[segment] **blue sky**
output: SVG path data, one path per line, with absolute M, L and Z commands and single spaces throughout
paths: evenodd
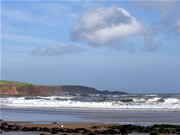
M 1 2 L 1 79 L 27 82 L 37 84 L 50 84 L 59 85 L 63 84 L 74 85 L 83 85 L 93 87 L 102 90 L 117 90 L 135 93 L 180 93 L 180 8 L 180 2 L 176 1 L 171 2 L 167 1 L 113 1 L 109 2 L 105 0 L 89 1 L 56 1 L 52 2 L 48 1 L 4 1 Z

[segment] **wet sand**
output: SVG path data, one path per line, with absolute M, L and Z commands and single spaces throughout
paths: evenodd
M 81 128 L 94 132 L 96 130 L 98 130 L 95 128 L 93 129 L 92 127 L 98 127 L 98 129 L 99 130 L 104 131 L 102 130 L 107 130 L 107 127 L 114 125 L 112 124 L 104 124 L 88 123 L 82 123 L 84 124 L 80 123 L 55 123 L 57 124 L 53 123 L 52 124 L 44 123 L 39 124 L 35 123 L 28 122 L 12 121 L 0 121 L 0 125 L 2 123 L 7 123 L 11 125 L 13 125 L 20 126 L 23 130 L 24 126 L 26 128 L 31 128 L 35 127 L 42 128 L 46 128 L 50 129 L 54 128 L 67 129 L 75 129 L 73 130 L 80 128 Z M 6 132 L 2 131 L 2 135 L 52 135 L 52 133 L 50 132 L 36 132 L 38 131 L 30 132 L 32 131 L 28 132 L 21 131 L 15 132 Z M 82 133 L 64 133 L 64 135 L 82 135 Z M 60 133 L 56 133 L 58 134 L 54 134 L 56 135 L 60 135 Z M 63 128 L 62 126 L 63 124 Z
M 46 128 L 44 127 L 51 128 L 57 128 L 55 127 L 62 128 L 68 128 L 72 129 L 81 128 L 85 128 L 89 130 L 96 130 L 91 128 L 91 127 L 95 126 L 100 127 L 97 129 L 101 130 L 105 130 L 106 128 L 106 127 L 114 125 L 115 124 L 105 124 L 89 123 L 50 123 L 52 124 L 48 123 L 40 123 L 42 124 L 36 123 L 26 122 L 14 121 L 0 121 L 0 123 L 4 123 L 5 122 L 5 123 L 14 124 L 18 125 L 22 127 L 37 127 Z M 63 127 L 60 126 L 64 125 L 63 126 Z
M 54 122 L 63 123 L 101 123 L 110 124 L 114 123 L 119 124 L 138 124 L 143 125 L 162 124 L 179 124 L 180 126 L 180 112 L 155 112 L 135 111 L 84 111 L 77 111 L 63 110 L 59 111 L 49 110 L 36 110 L 16 109 L 1 109 L 1 117 L 0 119 L 7 120 L 21 121 L 39 123 L 50 123 Z

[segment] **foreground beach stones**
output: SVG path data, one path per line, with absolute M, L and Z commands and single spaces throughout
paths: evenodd
M 164 125 L 166 124 L 158 125 L 156 124 L 152 126 L 146 126 L 130 125 L 132 124 L 126 125 L 115 125 L 107 126 L 105 125 L 104 129 L 99 129 L 100 127 L 95 125 L 90 128 L 92 129 L 80 128 L 74 128 L 76 129 L 57 127 L 52 128 L 44 127 L 23 127 L 20 125 L 3 122 L 2 122 L 0 126 L 1 132 L 19 131 L 28 132 L 45 132 L 53 134 L 66 135 L 76 135 L 74 134 L 81 135 L 110 135 L 117 134 L 124 135 L 128 135 L 128 133 L 149 133 L 150 135 L 167 134 L 180 134 L 180 125 Z M 40 133 L 40 135 L 45 135 L 47 134 Z

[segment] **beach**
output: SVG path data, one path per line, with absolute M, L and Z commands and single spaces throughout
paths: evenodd
M 180 127 L 180 112 L 150 112 L 140 111 L 136 112 L 128 111 L 86 111 L 73 111 L 71 110 L 53 111 L 29 109 L 14 109 L 1 109 L 1 117 L 6 119 L 6 121 L 1 121 L 1 123 L 7 123 L 11 127 L 7 126 L 4 130 L 1 126 L 2 131 L 2 135 L 48 135 L 55 134 L 59 135 L 63 134 L 70 135 L 79 135 L 84 134 L 91 135 L 104 134 L 108 135 L 113 134 L 117 134 L 122 135 L 121 131 L 129 135 L 148 135 L 156 131 L 159 135 L 162 134 L 171 134 L 175 135 L 179 133 Z M 161 131 L 157 132 L 155 128 L 148 129 L 156 124 L 160 126 L 156 129 Z M 176 128 L 169 128 L 168 125 L 175 126 L 179 126 Z M 118 128 L 113 129 L 108 127 L 112 127 L 117 126 Z M 120 131 L 119 125 L 124 126 Z M 83 131 L 78 131 L 81 129 Z M 133 126 L 133 131 L 132 129 Z
M 53 133 L 62 134 L 72 135 L 89 134 L 118 134 L 122 134 L 122 132 L 130 134 L 138 134 L 142 135 L 151 133 L 156 132 L 159 134 L 163 133 L 170 134 L 175 134 L 179 133 L 180 117 L 180 112 L 179 95 L 149 95 L 144 95 L 80 95 L 56 96 L 44 97 L 38 96 L 30 97 L 1 97 L 1 119 L 2 119 L 1 123 L 7 123 L 11 127 L 2 128 L 3 135 L 13 135 L 20 134 L 24 135 L 43 134 L 48 135 Z M 150 128 L 158 124 L 158 127 Z M 114 127 L 115 124 L 115 129 L 109 128 L 110 127 Z M 76 131 L 82 129 L 84 131 Z M 179 126 L 177 127 L 172 127 L 170 126 Z

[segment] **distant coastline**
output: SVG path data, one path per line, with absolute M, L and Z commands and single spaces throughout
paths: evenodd
M 83 86 L 73 85 L 37 85 L 26 83 L 11 81 L 4 80 L 0 80 L 0 95 L 3 96 L 55 96 L 71 94 L 113 94 L 117 95 L 120 94 L 128 94 L 125 92 L 115 91 L 111 91 L 105 90 L 103 91 L 95 89 L 95 88 Z

